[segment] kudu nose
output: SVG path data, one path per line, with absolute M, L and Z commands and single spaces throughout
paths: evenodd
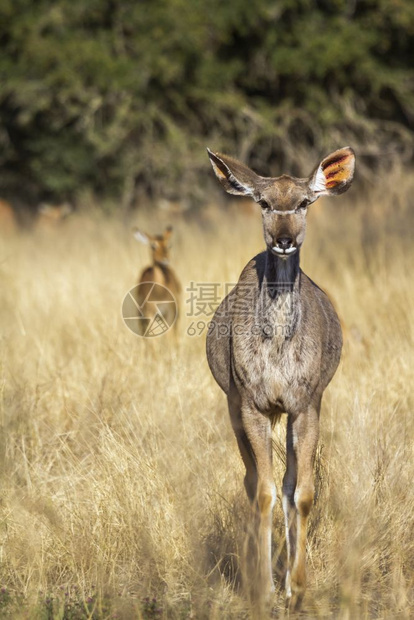
M 283 236 L 276 239 L 278 247 L 285 250 L 289 248 L 293 245 L 293 240 L 291 237 L 287 236 Z

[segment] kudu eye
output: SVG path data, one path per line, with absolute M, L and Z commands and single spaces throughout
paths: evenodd
M 302 210 L 305 210 L 308 206 L 309 203 L 307 199 L 304 199 L 299 205 L 296 209 L 297 213 L 298 212 Z
M 265 210 L 270 210 L 270 205 L 265 201 L 267 200 L 261 199 L 259 202 L 260 206 Z

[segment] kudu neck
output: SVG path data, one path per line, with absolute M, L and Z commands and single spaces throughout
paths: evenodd
M 299 278 L 300 270 L 299 266 L 300 258 L 300 250 L 285 260 L 275 255 L 269 250 L 267 250 L 266 257 L 266 264 L 264 278 L 267 284 L 279 286 L 285 290 L 293 290 L 299 287 Z
M 271 340 L 277 346 L 282 346 L 284 342 L 292 337 L 300 314 L 300 284 L 299 251 L 285 260 L 278 257 L 268 250 L 266 254 L 266 264 L 258 304 L 258 316 L 262 328 L 263 338 Z

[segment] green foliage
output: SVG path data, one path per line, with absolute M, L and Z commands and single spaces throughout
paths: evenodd
M 409 0 L 234 0 L 228 3 L 216 0 L 88 0 L 2 0 L 0 7 L 0 81 L 0 192 L 35 202 L 42 198 L 73 199 L 82 188 L 123 198 L 124 204 L 132 199 L 138 187 L 151 195 L 197 195 L 206 169 L 205 145 L 237 154 L 266 173 L 287 164 L 293 170 L 301 165 L 301 153 L 313 147 L 319 151 L 340 145 L 345 140 L 357 146 L 370 163 L 384 157 L 384 152 L 412 157 L 413 95 L 414 4 Z

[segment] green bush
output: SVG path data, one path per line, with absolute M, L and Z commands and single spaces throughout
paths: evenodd
M 11 195 L 36 204 L 40 199 L 73 200 L 82 189 L 119 198 L 127 206 L 139 190 L 153 196 L 201 195 L 206 169 L 205 145 L 236 154 L 264 172 L 275 173 L 284 165 L 294 172 L 303 171 L 304 155 L 310 148 L 321 152 L 348 142 L 357 147 L 366 170 L 397 156 L 410 161 L 413 153 L 413 95 L 414 4 L 409 0 L 235 0 L 231 2 L 188 0 L 3 0 L 0 4 L 0 145 L 0 195 Z

